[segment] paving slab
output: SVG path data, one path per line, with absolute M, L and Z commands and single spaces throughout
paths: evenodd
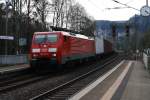
M 127 84 L 125 89 L 121 98 L 121 100 L 150 100 L 150 76 L 149 72 L 145 69 L 143 63 L 139 61 L 136 61 L 133 67 L 133 69 L 130 77 Z

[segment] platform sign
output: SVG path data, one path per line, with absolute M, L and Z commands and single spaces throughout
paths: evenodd
M 0 36 L 0 40 L 14 40 L 14 37 L 12 36 Z

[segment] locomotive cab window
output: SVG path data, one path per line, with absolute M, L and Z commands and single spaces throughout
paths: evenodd
M 41 35 L 36 35 L 34 39 L 34 42 L 37 43 L 51 42 L 52 43 L 57 42 L 57 35 L 56 34 L 52 34 L 46 35 L 47 34 L 43 34 Z
M 41 43 L 45 41 L 46 39 L 46 35 L 36 35 L 34 41 L 36 43 Z
M 51 35 L 47 35 L 47 42 L 52 42 L 50 43 L 57 42 L 57 35 L 55 34 L 49 34 Z

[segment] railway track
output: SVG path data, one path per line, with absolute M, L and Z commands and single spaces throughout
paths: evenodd
M 118 56 L 120 57 L 113 58 L 113 59 L 98 67 L 86 73 L 71 80 L 56 87 L 43 93 L 36 96 L 32 98 L 29 99 L 32 100 L 62 100 L 66 99 L 77 92 L 78 91 L 82 88 L 89 84 L 91 82 L 95 80 L 93 79 L 97 79 L 100 76 L 104 74 L 106 72 L 112 68 L 112 65 L 113 66 L 119 63 L 124 57 Z M 107 67 L 110 66 L 111 66 L 111 67 Z
M 50 74 L 48 73 L 40 75 L 31 73 L 32 72 L 26 72 L 21 74 L 19 74 L 14 77 L 13 77 L 14 75 L 9 78 L 8 76 L 6 80 L 5 80 L 2 78 L 0 82 L 0 93 L 8 92 L 9 91 L 13 90 L 17 88 L 23 87 L 30 84 L 35 83 L 39 81 L 47 79 L 53 76 L 54 75 L 50 75 L 53 73 Z M 106 61 L 103 62 L 106 62 L 113 58 L 115 55 L 111 57 L 104 60 Z M 92 65 L 91 65 L 92 67 L 95 63 Z

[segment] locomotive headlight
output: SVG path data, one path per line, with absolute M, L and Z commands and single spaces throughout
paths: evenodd
M 33 54 L 33 57 L 37 57 L 38 55 L 37 54 Z
M 52 54 L 52 56 L 56 56 L 56 54 Z
M 51 52 L 56 52 L 57 50 L 57 48 L 49 48 L 48 51 Z
M 32 49 L 32 52 L 35 53 L 39 53 L 40 51 L 40 49 L 38 48 L 36 49 Z

